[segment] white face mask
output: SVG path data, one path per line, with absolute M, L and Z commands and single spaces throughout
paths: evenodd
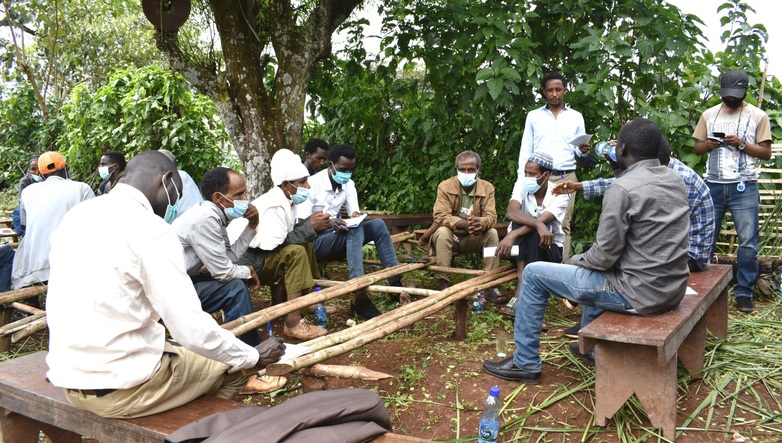
M 529 193 L 533 194 L 539 190 L 541 186 L 538 182 L 538 177 L 524 177 L 523 185 L 525 190 Z
M 457 170 L 457 177 L 459 181 L 463 187 L 469 187 L 475 184 L 477 180 L 477 173 L 464 173 Z

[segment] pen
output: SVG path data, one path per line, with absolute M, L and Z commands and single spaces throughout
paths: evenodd
M 267 329 L 269 338 L 273 337 L 273 330 L 272 326 L 271 321 L 268 321 L 267 324 Z

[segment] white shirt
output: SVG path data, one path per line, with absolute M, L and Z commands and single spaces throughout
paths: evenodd
M 324 210 L 332 217 L 337 217 L 342 206 L 346 205 L 347 212 L 350 216 L 355 212 L 360 212 L 357 196 L 357 192 L 355 184 L 352 180 L 334 190 L 329 174 L 328 168 L 323 170 L 309 177 L 310 192 L 308 200 L 299 205 L 298 214 L 299 218 L 305 219 L 312 214 L 312 207 L 318 205 L 324 206 Z
M 518 176 L 523 178 L 525 164 L 532 153 L 539 152 L 547 153 L 552 156 L 554 169 L 560 171 L 573 170 L 576 166 L 575 157 L 583 155 L 578 147 L 569 143 L 575 137 L 586 133 L 583 117 L 579 112 L 566 105 L 555 118 L 551 112 L 546 106 L 530 111 L 527 116 L 520 149 Z
M 537 219 L 544 212 L 550 212 L 556 219 L 547 225 L 548 229 L 554 234 L 554 241 L 557 246 L 562 247 L 564 240 L 564 234 L 561 228 L 561 222 L 568 204 L 568 195 L 566 194 L 556 196 L 552 194 L 553 185 L 549 183 L 542 203 L 539 207 L 534 194 L 529 193 L 524 189 L 522 177 L 515 183 L 512 194 L 511 201 L 516 201 L 520 203 L 522 211 L 531 216 Z
M 184 214 L 189 209 L 203 200 L 199 187 L 188 173 L 180 169 L 178 171 L 183 184 L 182 195 L 179 205 L 179 211 L 177 217 L 178 218 Z
M 17 249 L 14 259 L 12 278 L 14 288 L 18 289 L 34 284 L 44 282 L 49 279 L 50 266 L 49 261 L 50 239 L 53 232 L 65 214 L 72 208 L 81 202 L 96 196 L 90 187 L 84 183 L 70 180 L 57 176 L 51 175 L 43 182 L 25 188 L 21 195 L 20 204 L 20 215 L 22 224 L 26 226 L 26 233 Z M 90 222 L 100 222 L 99 218 Z
M 158 368 L 163 351 L 166 328 L 178 343 L 202 356 L 241 368 L 254 367 L 259 357 L 258 352 L 218 325 L 211 316 L 203 311 L 193 285 L 185 271 L 182 248 L 173 229 L 154 213 L 146 197 L 137 189 L 119 182 L 109 194 L 81 204 L 66 215 L 52 237 L 51 270 L 46 306 L 50 337 L 47 376 L 55 386 L 74 389 L 120 389 L 134 387 L 148 380 Z
M 268 251 L 274 250 L 286 240 L 287 236 L 293 229 L 296 219 L 298 205 L 294 205 L 285 195 L 283 190 L 279 186 L 275 186 L 251 203 L 259 211 L 259 223 L 256 229 L 256 234 L 249 243 L 250 247 L 257 248 Z M 239 237 L 249 222 L 245 217 L 233 220 L 228 226 L 228 239 L 232 242 Z

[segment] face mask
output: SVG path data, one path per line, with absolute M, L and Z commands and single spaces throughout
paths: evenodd
M 732 109 L 735 109 L 740 108 L 743 102 L 743 98 L 731 97 L 722 97 L 722 100 L 724 104 L 728 107 Z
M 475 184 L 477 180 L 477 173 L 465 173 L 457 171 L 457 177 L 459 181 L 463 187 L 469 187 Z
M 112 174 L 109 170 L 111 166 L 100 166 L 98 169 L 98 173 L 102 180 L 106 181 L 110 178 Z
M 535 177 L 524 177 L 524 180 L 523 185 L 525 190 L 529 193 L 533 194 L 539 190 L 541 186 L 537 181 L 538 179 Z
M 221 195 L 233 203 L 235 205 L 232 207 L 226 207 L 221 205 L 225 211 L 227 218 L 231 220 L 235 219 L 240 218 L 244 215 L 249 207 L 249 200 L 232 200 L 228 199 L 225 195 L 221 193 Z
M 298 204 L 302 203 L 308 199 L 309 195 L 309 189 L 302 187 L 297 187 L 297 193 L 290 196 L 293 203 L 294 204 Z
M 336 171 L 336 168 L 334 174 L 331 175 L 333 180 L 337 183 L 343 185 L 347 183 L 351 178 L 352 174 L 351 172 L 344 172 Z
M 37 175 L 31 174 L 31 177 L 34 182 L 41 182 L 43 181 L 43 177 L 39 175 Z
M 178 189 L 176 185 L 172 179 L 172 184 L 173 184 L 177 194 L 177 198 L 172 206 L 169 195 L 168 190 L 165 183 L 165 175 L 162 179 L 163 186 L 166 193 L 168 203 L 164 217 L 165 222 L 169 224 L 173 223 L 177 216 L 180 202 L 179 193 Z

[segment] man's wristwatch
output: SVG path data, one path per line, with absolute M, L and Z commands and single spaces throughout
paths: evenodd
M 741 141 L 738 146 L 738 149 L 741 151 L 745 150 L 746 145 L 744 141 Z

